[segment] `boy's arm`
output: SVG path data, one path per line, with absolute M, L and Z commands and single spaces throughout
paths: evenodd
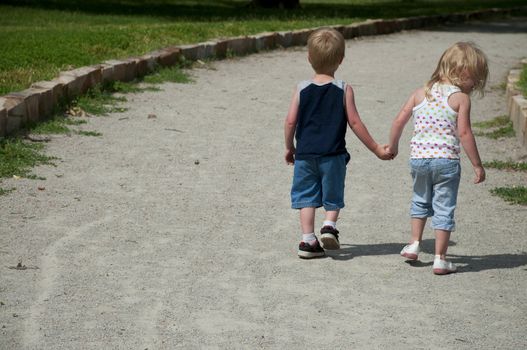
M 362 143 L 379 158 L 385 160 L 393 158 L 391 154 L 387 151 L 387 145 L 380 145 L 376 142 L 374 140 L 369 133 L 366 127 L 363 123 L 357 111 L 354 99 L 354 95 L 352 87 L 348 85 L 346 85 L 345 97 L 346 101 L 346 111 L 348 123 L 350 127 Z
M 415 105 L 415 97 L 416 91 L 411 95 L 398 114 L 392 124 L 390 133 L 389 146 L 391 152 L 393 153 L 394 157 L 398 154 L 398 147 L 400 138 L 403 130 L 406 124 L 412 115 L 412 111 Z
M 285 119 L 284 127 L 285 145 L 285 160 L 287 164 L 294 164 L 294 156 L 295 152 L 294 141 L 294 136 L 296 128 L 298 112 L 298 103 L 299 105 L 297 89 L 295 89 L 291 102 L 288 113 Z
M 474 136 L 471 129 L 470 116 L 471 103 L 468 95 L 463 93 L 457 93 L 451 96 L 459 100 L 458 121 L 458 132 L 461 143 L 467 155 L 473 166 L 475 174 L 474 182 L 475 184 L 483 182 L 486 176 L 480 157 Z

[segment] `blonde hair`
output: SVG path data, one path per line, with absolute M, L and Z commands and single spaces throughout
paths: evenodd
M 484 93 L 484 88 L 487 82 L 489 72 L 486 55 L 473 42 L 457 42 L 443 53 L 434 72 L 425 87 L 425 95 L 430 101 L 431 97 L 430 90 L 435 83 L 443 81 L 448 81 L 454 85 L 459 87 L 463 83 L 462 74 L 468 74 L 474 81 L 474 85 L 473 90 L 477 90 L 482 97 Z
M 345 40 L 341 33 L 331 28 L 322 28 L 312 33 L 308 39 L 308 48 L 309 60 L 316 73 L 320 74 L 324 74 L 328 73 L 333 74 L 337 69 L 344 57 L 345 49 Z

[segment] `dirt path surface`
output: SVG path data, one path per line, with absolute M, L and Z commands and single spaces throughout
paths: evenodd
M 432 275 L 433 233 L 427 228 L 421 262 L 411 267 L 397 254 L 409 238 L 408 208 L 411 193 L 407 154 L 410 128 L 406 128 L 398 158 L 390 162 L 379 162 L 349 131 L 348 142 L 352 159 L 348 171 L 345 208 L 341 214 L 342 249 L 322 259 L 307 261 L 297 259 L 296 250 L 300 235 L 296 212 L 288 208 L 292 168 L 284 165 L 282 124 L 295 83 L 311 76 L 304 49 L 282 50 L 213 63 L 214 69 L 193 69 L 193 84 L 163 84 L 162 91 L 129 95 L 126 113 L 91 119 L 86 128 L 104 133 L 102 137 L 55 137 L 48 147 L 48 154 L 60 157 L 56 167 L 43 166 L 34 171 L 47 180 L 8 180 L 3 186 L 16 185 L 16 192 L 0 197 L 0 349 L 194 349 L 201 348 L 350 349 L 527 349 L 527 208 L 507 204 L 488 191 L 499 185 L 527 184 L 527 174 L 488 170 L 488 180 L 482 185 L 472 185 L 472 169 L 465 154 L 457 217 L 458 231 L 453 234 L 449 254 L 461 269 L 457 274 L 441 277 Z M 527 55 L 527 21 L 464 24 L 347 41 L 347 56 L 336 76 L 354 85 L 359 112 L 375 139 L 386 142 L 391 121 L 409 94 L 430 76 L 442 51 L 457 40 L 474 40 L 489 56 L 491 73 L 487 97 L 473 100 L 473 121 L 487 120 L 506 113 L 502 84 L 508 71 Z M 514 139 L 490 140 L 481 137 L 477 139 L 483 159 L 525 159 L 526 152 L 519 149 Z M 10 269 L 21 258 L 30 269 L 22 271 Z

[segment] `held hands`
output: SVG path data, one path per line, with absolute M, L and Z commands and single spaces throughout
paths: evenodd
M 486 175 L 484 168 L 480 165 L 481 166 L 475 166 L 474 169 L 475 174 L 474 183 L 477 184 L 482 182 L 485 181 Z
M 293 165 L 294 163 L 294 157 L 295 151 L 296 151 L 294 147 L 290 149 L 286 149 L 285 154 L 285 160 L 288 165 Z
M 375 154 L 379 159 L 384 160 L 390 160 L 394 158 L 396 154 L 391 150 L 390 146 L 386 144 L 382 145 L 378 144 L 374 151 Z

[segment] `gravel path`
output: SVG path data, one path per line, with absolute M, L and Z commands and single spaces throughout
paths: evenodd
M 213 68 L 192 70 L 194 84 L 164 84 L 161 91 L 129 95 L 125 113 L 91 119 L 85 129 L 100 131 L 103 137 L 54 137 L 47 152 L 60 158 L 56 167 L 40 167 L 34 171 L 47 180 L 7 180 L 2 186 L 16 185 L 16 192 L 0 197 L 0 349 L 132 349 L 263 348 L 286 349 L 527 349 L 527 228 L 527 207 L 509 205 L 488 192 L 498 185 L 527 184 L 527 174 L 488 170 L 488 180 L 482 185 L 472 185 L 472 170 L 465 154 L 462 163 L 464 168 L 457 214 L 458 230 L 453 236 L 449 253 L 460 268 L 460 273 L 442 277 L 432 275 L 433 233 L 427 228 L 421 262 L 411 267 L 397 254 L 409 237 L 410 178 L 407 163 L 409 127 L 405 130 L 398 159 L 381 163 L 348 132 L 348 144 L 352 157 L 347 178 L 346 207 L 341 214 L 342 249 L 321 260 L 302 261 L 295 255 L 300 234 L 297 213 L 289 208 L 289 193 L 292 169 L 283 163 L 283 121 L 295 83 L 311 76 L 304 49 L 287 49 L 212 63 Z M 414 31 L 347 41 L 347 56 L 336 76 L 354 85 L 359 112 L 375 139 L 386 142 L 391 122 L 408 95 L 430 76 L 442 51 L 457 40 L 473 40 L 481 46 L 490 59 L 491 76 L 486 98 L 473 100 L 473 121 L 487 120 L 506 113 L 502 84 L 508 71 L 527 55 L 527 23 L 525 19 L 508 22 L 476 23 Z M 526 152 L 519 149 L 514 139 L 491 140 L 480 137 L 478 143 L 483 159 L 526 159 Z M 17 264 L 19 257 L 29 269 L 22 271 L 7 268 Z

